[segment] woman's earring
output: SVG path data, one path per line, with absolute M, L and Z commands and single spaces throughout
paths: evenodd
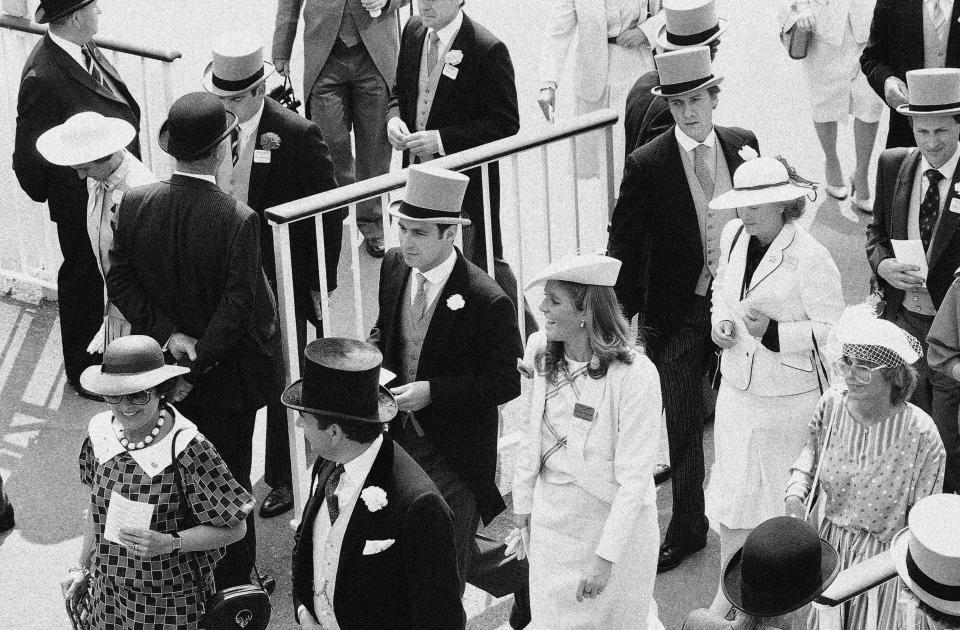
M 584 328 L 585 326 L 585 321 L 583 320 L 581 320 L 580 324 L 580 328 Z

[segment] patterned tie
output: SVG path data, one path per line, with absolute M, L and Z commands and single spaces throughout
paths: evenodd
M 94 60 L 93 56 L 87 47 L 82 47 L 81 50 L 85 65 L 85 67 L 95 81 L 102 86 L 107 88 L 102 75 Z
M 324 493 L 331 525 L 334 524 L 339 515 L 339 504 L 338 499 L 335 493 L 341 476 L 344 471 L 344 466 L 338 463 L 326 481 Z
M 710 148 L 704 144 L 699 144 L 694 150 L 694 171 L 696 176 L 707 199 L 712 201 L 715 188 L 714 181 L 707 167 L 705 158 Z
M 438 62 L 440 40 L 435 31 L 429 30 L 428 40 L 427 61 L 428 74 L 432 73 Z
M 235 127 L 230 134 L 230 141 L 232 161 L 233 166 L 237 165 L 240 155 L 240 139 L 239 128 Z
M 927 250 L 938 218 L 940 207 L 940 196 L 938 183 L 945 177 L 938 170 L 934 169 L 929 169 L 924 173 L 929 181 L 929 185 L 919 210 L 919 226 L 922 243 L 925 251 Z
M 928 0 L 927 3 L 931 12 L 932 21 L 935 28 L 941 41 L 944 40 L 944 27 L 946 23 L 946 17 L 940 4 L 939 0 Z
M 427 304 L 427 297 L 425 289 L 426 279 L 424 275 L 418 271 L 415 272 L 418 285 L 413 304 L 413 313 L 419 323 L 425 315 Z

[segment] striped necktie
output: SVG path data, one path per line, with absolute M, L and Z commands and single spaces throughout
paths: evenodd
M 428 34 L 427 67 L 428 74 L 432 74 L 438 62 L 440 42 L 439 38 L 435 31 L 429 29 Z
M 232 165 L 236 166 L 240 157 L 240 137 L 239 128 L 235 127 L 230 133 L 230 142 L 232 161 Z
M 103 76 L 96 63 L 88 47 L 82 47 L 81 50 L 85 65 L 85 67 L 94 80 L 97 83 L 104 87 L 109 88 L 104 81 Z
M 715 188 L 715 184 L 713 179 L 706 164 L 705 156 L 709 149 L 708 145 L 700 144 L 694 148 L 694 172 L 697 178 L 700 183 L 705 196 L 709 200 L 713 199 Z
M 339 483 L 341 476 L 344 471 L 344 466 L 341 464 L 337 464 L 331 474 L 328 478 L 325 485 L 324 491 L 326 503 L 331 525 L 333 525 L 339 516 L 339 503 L 337 495 L 335 493 Z
M 945 34 L 944 29 L 947 19 L 939 0 L 928 0 L 927 4 L 930 8 L 932 21 L 935 28 L 941 41 L 945 40 Z
M 416 293 L 414 298 L 413 309 L 413 314 L 416 318 L 417 322 L 421 321 L 425 315 L 427 303 L 427 297 L 425 289 L 426 277 L 418 271 L 416 272 L 416 279 L 418 284 Z

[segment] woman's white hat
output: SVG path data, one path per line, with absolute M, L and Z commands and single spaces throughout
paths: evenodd
M 911 116 L 947 115 L 960 113 L 960 69 L 954 68 L 928 68 L 930 69 L 911 70 L 906 73 L 909 103 L 897 107 L 896 111 L 901 114 Z
M 714 76 L 709 48 L 705 46 L 696 46 L 662 53 L 654 57 L 659 77 L 659 84 L 651 89 L 652 94 L 666 98 L 682 96 L 706 89 L 719 84 L 723 80 L 723 76 Z
M 923 356 L 922 347 L 916 338 L 892 322 L 878 318 L 874 304 L 858 304 L 846 308 L 842 314 L 836 327 L 836 340 L 841 347 L 840 351 L 844 355 L 892 368 L 898 367 L 903 364 L 913 364 Z
M 951 494 L 938 494 L 923 498 L 914 505 L 908 516 L 908 526 L 895 535 L 891 543 L 891 552 L 897 572 L 902 580 L 921 601 L 940 612 L 952 615 L 960 615 L 960 496 Z
M 146 390 L 172 378 L 188 373 L 189 368 L 165 364 L 163 353 L 158 343 L 153 338 L 143 335 L 130 335 L 116 339 L 107 346 L 103 356 L 103 365 L 88 366 L 81 375 L 80 382 L 85 389 L 101 395 L 110 396 L 120 396 Z
M 39 136 L 36 142 L 37 151 L 48 161 L 59 166 L 71 166 L 83 164 L 106 157 L 125 148 L 135 137 L 136 131 L 130 123 L 122 119 L 106 117 L 96 112 L 86 111 L 74 115 L 61 124 L 50 129 Z
M 568 255 L 553 262 L 526 285 L 527 290 L 539 284 L 543 284 L 549 280 L 558 280 L 587 285 L 608 286 L 615 286 L 622 263 L 618 260 L 601 254 L 581 254 L 579 255 Z
M 404 192 L 403 200 L 392 202 L 389 208 L 389 214 L 400 219 L 438 224 L 471 225 L 471 220 L 460 217 L 462 202 L 470 179 L 461 173 L 431 166 L 413 165 L 408 168 L 408 177 Z
M 704 46 L 718 39 L 728 29 L 728 21 L 717 16 L 716 0 L 664 0 L 663 5 L 665 20 L 658 30 L 655 44 L 663 50 L 674 50 L 694 46 Z
M 274 72 L 274 65 L 264 61 L 263 47 L 258 38 L 252 34 L 242 33 L 229 33 L 220 37 L 213 47 L 212 53 L 213 59 L 204 72 L 203 85 L 206 90 L 218 96 L 227 97 L 237 95 L 262 83 Z
M 790 201 L 806 196 L 812 190 L 793 183 L 785 166 L 777 159 L 766 157 L 758 157 L 744 161 L 736 170 L 733 177 L 734 188 L 709 201 L 710 209 L 727 209 Z

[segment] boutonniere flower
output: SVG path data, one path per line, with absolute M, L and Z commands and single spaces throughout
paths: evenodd
M 741 147 L 738 153 L 741 158 L 745 161 L 747 161 L 759 158 L 759 153 L 751 146 L 746 144 Z
M 388 503 L 386 494 L 384 490 L 376 486 L 371 486 L 364 489 L 361 493 L 361 498 L 370 512 L 375 512 L 385 507 Z
M 275 132 L 267 132 L 259 136 L 259 147 L 264 150 L 272 150 L 280 148 L 281 142 L 280 138 Z
M 453 66 L 457 66 L 463 59 L 463 54 L 461 50 L 454 49 L 446 53 L 444 59 L 445 63 Z
M 956 195 L 960 195 L 960 182 L 954 184 L 954 191 Z
M 455 311 L 462 309 L 465 305 L 465 301 L 460 294 L 454 294 L 449 297 L 446 302 L 446 305 L 450 310 Z

